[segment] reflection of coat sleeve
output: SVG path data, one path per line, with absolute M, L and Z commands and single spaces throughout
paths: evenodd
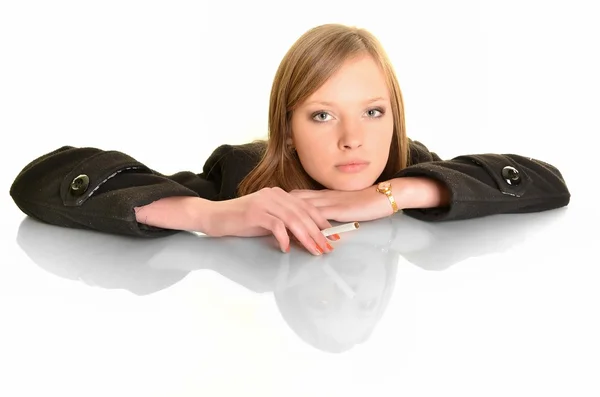
M 170 176 L 166 176 L 152 170 L 128 155 L 117 151 L 106 151 L 94 148 L 80 148 L 65 146 L 37 158 L 23 168 L 14 181 L 10 189 L 10 194 L 17 206 L 27 215 L 50 224 L 66 227 L 95 230 L 110 233 L 141 236 L 159 236 L 172 234 L 176 231 L 151 227 L 137 222 L 133 207 L 145 205 L 162 198 L 172 196 L 197 196 L 212 200 L 216 198 L 221 187 L 222 172 L 220 160 L 230 152 L 229 145 L 222 145 L 215 150 L 204 164 L 203 172 L 198 174 L 188 171 L 182 171 Z
M 459 156 L 449 160 L 443 160 L 435 153 L 428 150 L 426 146 L 417 141 L 410 141 L 410 162 L 409 166 L 395 174 L 393 178 L 410 177 L 429 177 L 444 183 L 450 192 L 450 206 L 443 208 L 413 209 L 402 210 L 406 215 L 426 221 L 441 221 L 474 218 L 493 214 L 537 212 L 567 206 L 570 200 L 570 193 L 562 176 L 557 168 L 545 162 L 515 154 L 476 154 Z

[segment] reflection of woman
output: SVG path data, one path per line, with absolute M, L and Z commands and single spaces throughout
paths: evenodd
M 383 314 L 391 297 L 395 281 L 398 262 L 398 253 L 388 252 L 370 244 L 356 243 L 339 250 L 333 255 L 298 266 L 294 257 L 290 258 L 289 263 L 283 270 L 278 279 L 274 293 L 275 299 L 283 317 L 296 334 L 309 344 L 321 350 L 332 352 L 343 352 L 367 340 Z
M 315 257 L 299 249 L 291 255 L 281 255 L 268 236 L 256 239 L 214 238 L 187 233 L 182 233 L 156 240 L 124 238 L 115 235 L 66 229 L 58 233 L 55 227 L 25 217 L 19 229 L 17 242 L 31 259 L 41 267 L 58 276 L 83 282 L 94 287 L 126 289 L 137 295 L 151 294 L 179 282 L 191 271 L 211 270 L 257 293 L 272 291 L 283 318 L 300 338 L 321 350 L 336 352 L 347 350 L 369 337 L 387 306 L 393 291 L 398 263 L 410 262 L 423 268 L 442 270 L 466 258 L 497 252 L 524 241 L 526 237 L 554 222 L 565 211 L 559 211 L 555 214 L 541 213 L 510 217 L 501 217 L 483 221 L 476 218 L 451 228 L 438 227 L 402 215 L 363 223 L 359 230 L 348 234 L 332 255 Z
M 366 340 L 381 317 L 391 295 L 397 267 L 398 255 L 386 249 L 393 239 L 392 223 L 388 218 L 367 223 L 356 237 L 347 239 L 333 255 L 315 257 L 300 250 L 290 255 L 283 255 L 275 249 L 268 238 L 258 239 L 213 238 L 184 233 L 153 241 L 121 238 L 108 234 L 71 230 L 58 234 L 55 227 L 27 218 L 21 224 L 17 241 L 27 254 L 39 265 L 52 273 L 69 279 L 78 280 L 95 287 L 127 289 L 136 294 L 150 294 L 180 281 L 191 271 L 210 269 L 256 292 L 273 291 L 282 316 L 297 335 L 310 344 L 324 351 L 342 351 Z
M 289 250 L 289 230 L 311 254 L 319 255 L 334 249 L 320 231 L 330 226 L 329 220 L 344 222 L 380 219 L 401 210 L 411 217 L 426 221 L 457 220 L 502 213 L 536 212 L 567 206 L 571 196 L 559 170 L 546 162 L 514 154 L 471 154 L 444 161 L 424 145 L 407 137 L 402 94 L 392 65 L 378 40 L 367 31 L 334 24 L 312 28 L 298 39 L 284 57 L 273 81 L 269 111 L 268 140 L 239 145 L 221 145 L 209 156 L 200 174 L 188 171 L 164 176 L 124 153 L 93 148 L 61 147 L 30 162 L 16 177 L 11 189 L 13 200 L 25 214 L 55 225 L 137 236 L 165 236 L 176 230 L 196 230 L 212 236 L 260 236 L 274 234 L 282 251 Z M 235 117 L 236 100 L 233 96 L 224 117 Z

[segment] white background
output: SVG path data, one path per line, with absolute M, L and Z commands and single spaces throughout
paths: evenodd
M 269 395 L 409 395 L 464 396 L 599 395 L 599 276 L 595 252 L 598 186 L 593 175 L 597 154 L 600 103 L 599 16 L 593 1 L 378 1 L 227 2 L 223 1 L 19 1 L 0 2 L 0 106 L 1 166 L 2 250 L 6 256 L 0 271 L 0 395 L 128 395 Z M 239 143 L 266 135 L 268 100 L 272 79 L 281 58 L 299 36 L 313 26 L 330 21 L 366 27 L 380 38 L 395 66 L 406 105 L 407 133 L 446 159 L 466 153 L 515 153 L 546 160 L 561 169 L 573 195 L 569 211 L 555 229 L 506 256 L 494 257 L 495 271 L 486 273 L 473 264 L 435 275 L 405 270 L 402 297 L 420 302 L 420 312 L 402 313 L 400 299 L 388 312 L 371 341 L 344 355 L 327 355 L 305 346 L 281 325 L 269 296 L 248 293 L 218 275 L 198 274 L 173 292 L 132 301 L 121 293 L 106 294 L 40 271 L 14 242 L 23 215 L 8 196 L 9 184 L 27 162 L 64 144 L 122 150 L 160 172 L 199 171 L 212 149 L 223 143 Z M 502 287 L 514 277 L 524 277 L 511 294 Z M 242 307 L 262 313 L 249 325 Z M 505 272 L 500 265 L 515 263 L 528 264 L 522 275 L 516 266 Z M 190 304 L 199 317 L 183 321 Z M 55 324 L 50 335 L 40 336 L 47 324 Z M 386 353 L 393 343 L 404 343 L 391 355 Z M 485 288 L 471 282 L 475 279 L 491 283 Z M 237 301 L 237 305 L 220 303 L 219 298 Z M 469 307 L 479 300 L 495 303 Z M 107 337 L 111 344 L 91 342 Z M 525 321 L 523 335 L 515 330 Z M 128 322 L 134 312 L 141 320 Z

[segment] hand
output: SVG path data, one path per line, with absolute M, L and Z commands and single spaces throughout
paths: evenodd
M 286 192 L 279 187 L 274 188 L 264 188 L 254 193 L 231 200 L 213 202 L 207 224 L 207 234 L 211 236 L 241 236 L 246 237 L 273 234 L 279 243 L 282 251 L 289 252 L 290 238 L 288 230 L 292 232 L 298 242 L 316 256 L 333 250 L 326 237 L 320 231 L 332 226 L 329 221 L 313 206 L 307 202 Z
M 393 209 L 387 197 L 376 191 L 376 186 L 372 186 L 365 189 L 357 191 L 317 190 L 292 190 L 290 194 L 305 201 L 318 209 L 326 219 L 333 220 L 340 222 L 363 221 L 367 221 L 382 218 L 393 214 Z

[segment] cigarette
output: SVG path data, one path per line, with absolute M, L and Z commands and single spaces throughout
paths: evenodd
M 335 234 L 346 232 L 350 231 L 357 230 L 360 226 L 358 222 L 352 222 L 350 223 L 344 224 L 337 226 L 329 228 L 324 229 L 321 231 L 325 237 Z

